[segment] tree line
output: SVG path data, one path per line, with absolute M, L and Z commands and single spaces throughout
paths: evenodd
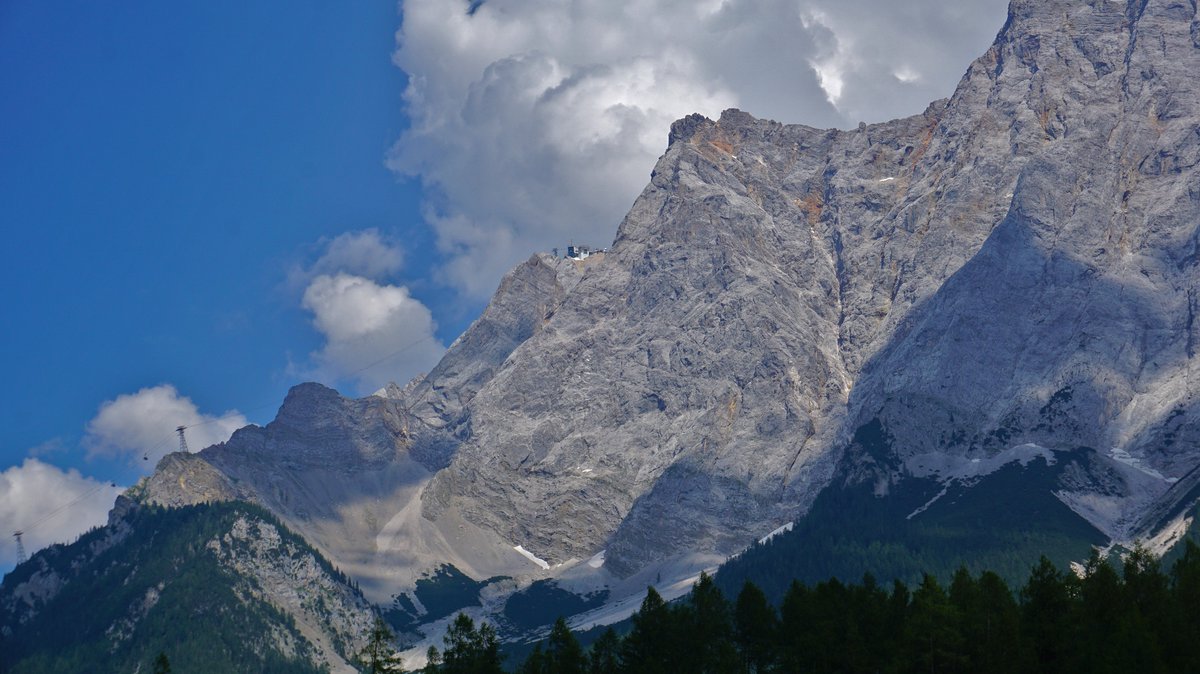
M 668 605 L 652 587 L 623 637 L 610 629 L 585 649 L 562 618 L 515 670 L 523 674 L 755 674 L 805 672 L 919 673 L 1084 672 L 1091 674 L 1126 672 L 1197 672 L 1200 666 L 1200 548 L 1189 540 L 1182 554 L 1167 572 L 1153 555 L 1138 547 L 1120 561 L 1108 561 L 1095 554 L 1077 571 L 1062 570 L 1043 557 L 1016 591 L 991 570 L 976 575 L 959 568 L 946 587 L 930 574 L 914 589 L 899 581 L 883 587 L 868 575 L 855 585 L 833 579 L 810 586 L 794 581 L 777 608 L 755 584 L 747 582 L 731 603 L 708 575 L 702 575 L 687 599 Z M 446 637 L 444 650 L 432 653 L 424 674 L 494 674 L 504 671 L 494 629 L 460 614 Z

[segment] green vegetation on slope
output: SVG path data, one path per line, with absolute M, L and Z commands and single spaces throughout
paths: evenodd
M 1038 458 L 1023 466 L 1014 463 L 969 484 L 956 481 L 946 488 L 934 480 L 910 477 L 889 485 L 887 497 L 877 497 L 870 483 L 828 488 L 819 495 L 809 512 L 788 532 L 753 547 L 723 565 L 716 578 L 726 593 L 736 592 L 747 579 L 759 585 L 774 601 L 782 597 L 793 578 L 812 583 L 833 577 L 854 581 L 868 573 L 880 579 L 917 583 L 926 572 L 945 580 L 961 565 L 976 573 L 989 568 L 1009 582 L 1019 582 L 1032 564 L 1043 554 L 1059 565 L 1087 558 L 1093 546 L 1105 544 L 1106 537 L 1052 495 L 1066 460 L 1050 465 Z M 1089 450 L 1080 450 L 1081 461 Z
M 777 608 L 755 584 L 746 583 L 732 605 L 712 580 L 704 575 L 686 600 L 669 605 L 651 588 L 625 637 L 610 632 L 584 652 L 562 622 L 516 670 L 524 674 L 658 674 L 664 672 L 759 674 L 781 672 L 842 673 L 1094 673 L 1200 671 L 1200 656 L 1194 648 L 1200 636 L 1200 547 L 1190 541 L 1168 574 L 1150 554 L 1136 549 L 1117 569 L 1093 555 L 1081 577 L 1062 571 L 1044 557 L 1030 570 L 1020 591 L 1015 594 L 999 575 L 988 570 L 976 575 L 960 567 L 946 587 L 928 574 L 912 589 L 900 580 L 885 589 L 868 576 L 858 585 L 832 579 L 812 586 L 791 582 Z M 433 666 L 424 671 L 441 674 L 444 670 Z
M 313 648 L 299 633 L 290 617 L 251 595 L 248 581 L 223 568 L 205 544 L 228 531 L 239 517 L 251 517 L 274 524 L 283 537 L 316 556 L 327 570 L 345 583 L 345 578 L 265 510 L 243 503 L 217 503 L 172 509 L 142 506 L 126 516 L 130 531 L 122 540 L 92 556 L 111 532 L 105 528 L 90 532 L 71 545 L 54 547 L 36 555 L 7 576 L 0 590 L 5 610 L 0 617 L 5 672 L 24 673 L 150 671 L 159 652 L 167 655 L 175 674 L 226 671 L 293 672 L 321 672 L 307 660 Z M 36 577 L 56 576 L 66 582 L 55 596 L 32 612 L 22 610 L 13 593 L 18 586 Z M 279 644 L 293 644 L 286 651 Z

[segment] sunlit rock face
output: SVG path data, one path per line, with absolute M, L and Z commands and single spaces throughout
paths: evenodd
M 545 312 L 544 325 L 518 346 L 463 409 L 470 430 L 423 497 L 428 517 L 453 504 L 466 517 L 556 563 L 606 549 L 609 568 L 627 573 L 654 559 L 695 548 L 731 552 L 800 513 L 830 478 L 855 429 L 878 418 L 899 465 L 928 452 L 984 458 L 1030 442 L 1053 449 L 1118 448 L 1145 470 L 1160 473 L 1159 493 L 1196 465 L 1196 382 L 1192 375 L 1200 202 L 1197 72 L 1200 65 L 1195 8 L 1177 2 L 1076 2 L 1016 2 L 993 47 L 970 67 L 954 95 L 916 117 L 845 131 L 779 125 L 731 109 L 714 121 L 695 116 L 676 122 L 665 153 L 606 256 Z
M 623 576 L 685 553 L 729 554 L 804 513 L 825 486 L 871 479 L 880 495 L 905 476 L 971 476 L 979 463 L 1090 447 L 1097 458 L 1065 472 L 1059 498 L 1106 534 L 1118 538 L 1136 534 L 1148 513 L 1183 498 L 1173 489 L 1200 461 L 1195 353 L 1200 207 L 1200 83 L 1200 21 L 1192 4 L 1168 1 L 1017 0 L 991 49 L 970 65 L 955 94 L 914 117 L 842 131 L 779 124 L 730 109 L 717 120 L 688 116 L 670 129 L 669 145 L 607 252 L 578 260 L 537 253 L 506 276 L 488 308 L 427 377 L 351 401 L 315 385 L 296 388 L 268 427 L 243 429 L 224 445 L 163 465 L 145 488 L 154 500 L 248 498 L 268 506 L 382 596 L 442 559 L 477 577 L 533 567 L 515 546 L 554 569 L 604 553 L 604 571 Z M 857 441 L 863 428 L 888 441 L 870 451 Z

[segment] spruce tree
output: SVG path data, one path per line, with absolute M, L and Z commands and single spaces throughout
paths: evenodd
M 499 644 L 494 628 L 483 622 L 477 629 L 473 620 L 464 613 L 459 613 L 443 637 L 444 649 L 442 655 L 443 663 L 440 669 L 440 674 L 499 674 L 503 672 Z
M 671 611 L 661 597 L 653 587 L 649 587 L 639 610 L 632 618 L 632 629 L 622 642 L 621 657 L 624 671 L 630 674 L 657 674 L 676 670 L 678 663 L 673 662 L 670 654 L 672 635 Z
M 617 674 L 622 671 L 620 657 L 621 642 L 613 629 L 609 628 L 593 644 L 590 651 L 588 674 Z
M 518 674 L 548 674 L 549 670 L 547 669 L 545 656 L 542 650 L 541 643 L 537 643 L 518 670 Z
M 910 661 L 916 671 L 929 672 L 967 672 L 968 668 L 960 626 L 961 617 L 936 579 L 932 575 L 926 574 L 922 583 L 914 593 L 908 622 L 907 641 Z
M 761 589 L 747 580 L 737 598 L 734 614 L 735 634 L 737 644 L 747 669 L 754 674 L 769 672 L 774 659 L 773 646 L 778 628 L 778 617 Z
M 676 630 L 682 628 L 684 632 L 678 635 L 680 664 L 699 674 L 706 672 L 727 672 L 738 668 L 740 661 L 734 644 L 731 610 L 728 602 L 707 573 L 702 572 L 686 603 L 680 610 L 681 624 L 676 624 Z
M 586 674 L 587 662 L 584 652 L 578 641 L 572 633 L 563 617 L 558 617 L 546 642 L 545 659 L 545 666 L 543 671 L 547 674 Z
M 394 651 L 391 645 L 395 637 L 385 621 L 377 615 L 368 634 L 367 643 L 356 659 L 368 674 L 400 674 L 404 672 L 400 656 Z
M 1071 630 L 1072 587 L 1069 579 L 1062 574 L 1048 558 L 1043 555 L 1032 571 L 1021 593 L 1022 635 L 1026 644 L 1028 660 L 1026 664 L 1026 671 L 1054 673 L 1064 671 L 1068 664 L 1068 642 Z

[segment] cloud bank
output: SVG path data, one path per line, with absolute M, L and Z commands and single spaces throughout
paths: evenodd
M 307 266 L 297 265 L 288 276 L 294 286 L 305 286 L 318 276 L 345 273 L 375 280 L 381 280 L 397 273 L 404 267 L 405 253 L 401 245 L 375 228 L 346 232 L 330 239 L 326 238 L 316 242 L 320 255 Z
M 16 541 L 9 533 L 24 528 L 23 543 L 28 554 L 53 543 L 69 543 L 88 529 L 105 523 L 107 512 L 123 488 L 83 476 L 74 469 L 65 471 L 31 456 L 19 466 L 12 466 L 0 473 L 0 532 L 0 567 L 8 567 L 17 561 Z
M 403 384 L 422 371 L 427 371 L 442 355 L 444 348 L 434 336 L 435 324 L 429 309 L 410 295 L 407 288 L 377 283 L 367 278 L 341 273 L 319 276 L 306 288 L 302 305 L 314 314 L 313 324 L 326 340 L 325 346 L 312 356 L 316 363 L 316 376 L 320 379 L 354 379 L 361 393 L 366 393 L 393 381 Z
M 193 452 L 227 440 L 235 430 L 248 424 L 246 418 L 234 409 L 219 415 L 202 414 L 190 399 L 181 395 L 170 383 L 146 388 L 131 394 L 123 394 L 112 400 L 102 403 L 97 414 L 87 425 L 83 443 L 87 450 L 89 458 L 99 456 L 125 459 L 147 471 L 152 469 L 165 454 L 178 450 L 178 442 L 174 430 L 179 425 L 187 426 L 186 434 L 189 448 Z
M 410 76 L 404 107 L 412 126 L 393 147 L 388 160 L 394 171 L 421 179 L 428 197 L 426 219 L 435 231 L 444 263 L 440 279 L 471 297 L 487 297 L 504 271 L 533 251 L 575 242 L 606 246 L 665 146 L 670 122 L 695 111 L 713 117 L 726 107 L 739 107 L 761 117 L 816 126 L 843 126 L 918 113 L 932 100 L 949 95 L 971 59 L 983 52 L 1003 21 L 1006 0 L 965 0 L 955 3 L 926 0 L 642 0 L 625 4 L 596 0 L 485 0 L 404 0 L 394 62 Z
M 436 324 L 428 308 L 412 296 L 407 287 L 393 284 L 388 280 L 402 270 L 405 254 L 402 247 L 375 229 L 348 232 L 323 242 L 321 255 L 310 265 L 292 272 L 293 280 L 300 279 L 305 286 L 300 305 L 312 314 L 314 327 L 325 339 L 324 347 L 310 355 L 312 363 L 302 375 L 330 383 L 353 381 L 358 393 L 368 393 L 392 381 L 403 383 L 434 365 L 446 349 L 435 336 Z

